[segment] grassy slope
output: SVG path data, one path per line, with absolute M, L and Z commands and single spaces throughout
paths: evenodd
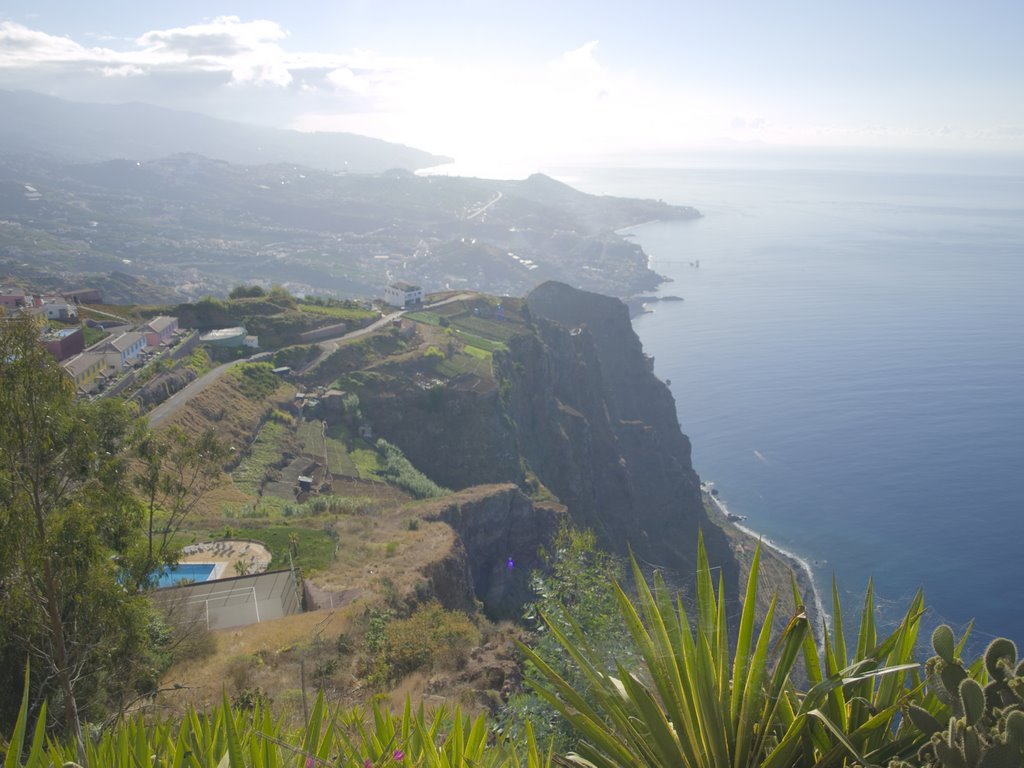
M 181 663 L 170 669 L 164 680 L 188 686 L 173 697 L 177 704 L 214 701 L 224 685 L 231 696 L 256 685 L 271 692 L 289 708 L 300 699 L 299 680 L 303 663 L 308 676 L 323 658 L 337 662 L 328 682 L 338 697 L 353 688 L 352 702 L 372 693 L 359 683 L 358 654 L 340 658 L 334 649 L 339 632 L 360 635 L 365 629 L 366 607 L 384 605 L 413 593 L 423 581 L 422 568 L 450 554 L 456 544 L 455 534 L 447 525 L 422 519 L 424 505 L 410 502 L 407 495 L 379 481 L 380 459 L 368 442 L 350 437 L 341 425 L 332 426 L 325 436 L 318 421 L 304 421 L 279 415 L 259 426 L 269 412 L 281 413 L 293 396 L 295 388 L 282 383 L 266 400 L 243 395 L 239 388 L 240 377 L 235 376 L 218 383 L 197 397 L 172 419 L 190 431 L 213 427 L 235 446 L 249 446 L 246 456 L 194 519 L 184 541 L 228 535 L 265 541 L 274 556 L 272 568 L 287 565 L 290 536 L 297 540 L 296 564 L 324 591 L 338 595 L 339 610 L 296 615 L 265 624 L 213 633 L 216 650 L 210 657 Z M 272 495 L 283 484 L 262 485 L 262 478 L 280 462 L 282 450 L 323 461 L 325 449 L 341 511 L 313 512 L 313 498 L 303 505 L 293 498 Z M 417 360 L 420 354 L 418 342 L 409 349 L 392 345 L 364 346 L 387 351 L 370 355 L 370 363 Z M 427 680 L 420 674 L 402 688 L 423 696 Z M 263 379 L 256 375 L 244 388 L 251 392 Z

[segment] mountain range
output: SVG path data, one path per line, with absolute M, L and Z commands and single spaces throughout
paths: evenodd
M 252 125 L 140 103 L 105 104 L 68 101 L 34 92 L 0 90 L 0 150 L 3 154 L 40 153 L 68 160 L 93 162 L 117 159 L 148 161 L 180 153 L 194 153 L 236 164 L 294 163 L 315 169 L 369 173 L 396 168 L 414 170 L 450 162 L 448 158 L 410 147 L 350 133 L 310 133 Z

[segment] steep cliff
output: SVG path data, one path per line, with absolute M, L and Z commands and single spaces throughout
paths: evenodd
M 445 322 L 478 329 L 488 314 L 490 327 L 506 334 L 486 372 L 445 376 L 442 368 L 426 369 L 423 354 L 380 362 L 370 373 L 349 377 L 341 386 L 357 388 L 363 412 L 379 435 L 400 446 L 414 465 L 437 482 L 454 489 L 489 483 L 513 483 L 536 495 L 542 484 L 564 504 L 575 521 L 595 530 L 604 546 L 622 554 L 631 550 L 645 566 L 665 568 L 682 585 L 694 574 L 697 532 L 702 529 L 710 559 L 721 568 L 729 595 L 737 595 L 737 566 L 722 531 L 708 521 L 690 458 L 690 441 L 681 433 L 672 394 L 656 377 L 630 322 L 628 309 L 620 300 L 545 282 L 522 301 L 502 299 L 500 320 L 495 299 L 469 302 L 462 315 L 450 314 Z M 431 326 L 423 328 L 423 345 L 458 346 L 458 334 L 443 334 Z M 459 354 L 453 353 L 446 362 L 454 366 Z
M 689 439 L 680 431 L 674 399 L 665 384 L 657 379 L 630 322 L 627 307 L 621 301 L 550 282 L 537 287 L 526 299 L 536 332 L 511 339 L 507 355 L 496 356 L 507 409 L 516 430 L 520 452 L 541 481 L 565 503 L 575 519 L 594 529 L 606 546 L 621 553 L 630 548 L 647 565 L 666 568 L 686 577 L 694 572 L 697 530 L 702 530 L 710 559 L 722 568 L 729 594 L 737 594 L 737 566 L 721 530 L 708 521 L 701 497 L 698 478 L 691 465 Z
M 467 581 L 464 570 L 454 565 L 459 557 L 451 557 L 430 565 L 425 571 L 439 600 L 447 607 L 467 608 L 459 603 L 459 595 L 470 593 L 483 604 L 485 612 L 493 619 L 520 618 L 522 605 L 533 597 L 530 588 L 530 572 L 543 566 L 538 551 L 549 543 L 565 516 L 565 509 L 559 505 L 534 503 L 513 484 L 471 488 L 434 503 L 434 507 L 420 511 L 425 519 L 445 521 L 457 533 L 468 564 L 468 591 L 462 585 Z M 456 588 L 448 589 L 448 583 L 456 584 Z

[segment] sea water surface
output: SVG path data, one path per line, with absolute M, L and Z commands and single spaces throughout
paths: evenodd
M 857 610 L 870 577 L 884 617 L 894 617 L 923 586 L 932 624 L 945 620 L 960 631 L 975 618 L 974 642 L 1005 634 L 1024 646 L 1024 617 L 1019 592 L 1024 574 L 1024 170 L 989 158 L 942 167 L 914 157 L 903 163 L 891 156 L 865 162 L 856 158 L 681 158 L 649 168 L 559 168 L 551 174 L 588 192 L 658 198 L 697 207 L 705 216 L 696 221 L 652 223 L 628 231 L 649 252 L 654 270 L 671 278 L 660 293 L 683 296 L 684 302 L 654 304 L 634 325 L 661 378 L 670 381 L 683 430 L 692 438 L 694 466 L 703 479 L 713 481 L 731 512 L 748 516 L 749 526 L 811 562 L 819 589 L 826 595 L 835 574 L 847 610 Z

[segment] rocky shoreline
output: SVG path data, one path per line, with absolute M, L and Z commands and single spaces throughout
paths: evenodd
M 663 296 L 642 295 L 629 297 L 623 300 L 629 308 L 630 318 L 634 319 L 639 316 L 655 311 L 646 305 L 658 302 L 679 302 L 684 301 L 683 297 L 673 295 Z
M 727 534 L 740 567 L 741 590 L 745 588 L 746 580 L 756 547 L 761 543 L 761 576 L 759 580 L 758 615 L 763 617 L 774 592 L 778 595 L 775 624 L 777 629 L 785 626 L 796 608 L 793 604 L 791 579 L 795 578 L 809 620 L 816 637 L 820 639 L 822 635 L 821 623 L 829 618 L 815 585 L 810 564 L 805 560 L 781 548 L 759 533 L 742 524 L 743 517 L 734 515 L 712 490 L 712 486 L 707 483 L 702 483 L 702 495 L 710 519 Z M 772 592 L 765 589 L 766 584 Z

